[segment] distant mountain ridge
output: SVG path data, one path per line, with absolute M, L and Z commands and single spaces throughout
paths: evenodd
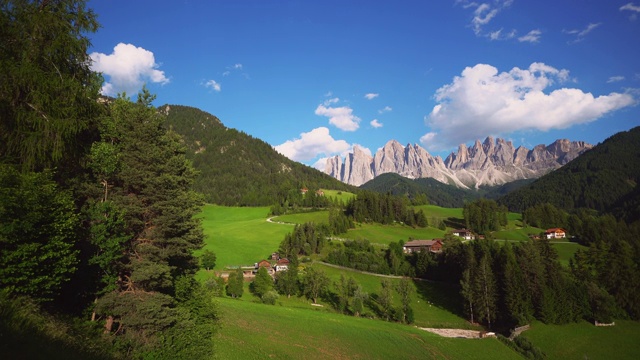
M 538 145 L 530 150 L 522 146 L 515 148 L 512 142 L 499 138 L 495 139 L 489 136 L 482 143 L 477 139 L 473 146 L 460 145 L 457 152 L 453 152 L 444 160 L 439 156 L 433 156 L 417 144 L 404 146 L 394 140 L 389 141 L 372 157 L 356 146 L 350 154 L 343 161 L 341 157 L 337 156 L 328 159 L 325 166 L 325 173 L 345 183 L 358 186 L 384 173 L 395 173 L 410 179 L 432 178 L 444 183 L 467 189 L 482 186 L 496 186 L 517 180 L 537 178 L 559 168 L 594 146 L 582 141 L 571 141 L 564 139 L 557 140 L 549 145 Z

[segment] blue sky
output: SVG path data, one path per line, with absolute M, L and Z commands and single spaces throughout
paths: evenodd
M 89 1 L 103 27 L 91 36 L 93 68 L 105 75 L 104 94 L 114 95 L 124 91 L 134 96 L 144 83 L 158 97 L 154 105 L 177 104 L 196 107 L 218 116 L 225 125 L 266 141 L 291 159 L 323 169 L 323 158 L 344 154 L 357 145 L 373 154 L 392 138 L 403 144 L 420 144 L 432 154 L 445 157 L 461 143 L 471 144 L 488 136 L 501 137 L 529 148 L 564 138 L 597 144 L 615 133 L 640 125 L 640 1 L 591 0 L 535 1 L 513 0 L 479 1 L 295 1 L 243 0 L 123 1 Z

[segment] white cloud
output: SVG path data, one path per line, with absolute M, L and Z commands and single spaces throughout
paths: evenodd
M 375 119 L 371 121 L 370 124 L 372 127 L 377 128 L 383 127 L 383 124 L 381 123 L 376 119 Z
M 377 93 L 367 93 L 364 97 L 369 100 L 371 100 L 379 96 L 379 94 Z
M 335 98 L 331 98 L 324 101 L 323 104 L 325 106 L 329 106 L 330 104 L 334 104 L 340 101 L 340 99 L 336 97 Z
M 622 81 L 626 78 L 623 76 L 611 76 L 607 81 L 607 83 L 611 83 L 621 81 Z
M 337 107 L 327 107 L 328 104 L 321 104 L 316 108 L 315 113 L 316 115 L 328 117 L 329 119 L 329 123 L 344 131 L 356 131 L 359 127 L 359 123 L 361 119 L 353 114 L 353 110 L 349 106 Z
M 586 36 L 587 35 L 602 24 L 603 23 L 589 23 L 586 28 L 581 30 L 577 29 L 565 31 L 564 32 L 568 34 L 574 35 L 576 36 L 574 40 L 570 41 L 570 43 L 577 43 L 583 41 Z
M 138 92 L 142 87 L 145 82 L 165 84 L 169 83 L 169 79 L 165 75 L 164 71 L 158 70 L 159 65 L 155 61 L 154 54 L 146 49 L 129 44 L 120 43 L 114 47 L 113 53 L 109 55 L 96 52 L 89 54 L 92 61 L 91 67 L 93 71 L 99 72 L 110 79 L 104 85 L 101 92 L 106 95 L 115 95 L 121 92 L 125 92 L 129 94 Z
M 627 4 L 619 8 L 620 11 L 630 11 L 632 12 L 628 18 L 632 21 L 636 21 L 638 14 L 636 13 L 640 13 L 640 6 L 638 6 L 633 3 L 627 3 Z
M 378 113 L 381 114 L 382 114 L 386 112 L 391 112 L 393 110 L 390 106 L 386 106 L 382 109 L 378 110 Z
M 488 33 L 483 32 L 483 28 L 491 22 L 501 11 L 510 6 L 514 2 L 511 0 L 495 0 L 491 2 L 479 3 L 466 0 L 457 0 L 456 4 L 460 3 L 464 9 L 473 9 L 473 16 L 471 22 L 471 26 L 476 36 L 486 36 L 493 40 L 501 40 L 514 37 L 516 32 L 512 31 L 507 34 L 502 34 L 502 30 L 493 31 Z
M 535 29 L 530 31 L 530 32 L 523 36 L 518 38 L 519 43 L 520 42 L 526 42 L 535 43 L 539 42 L 542 33 L 539 29 Z
M 206 87 L 210 87 L 211 88 L 217 92 L 220 92 L 221 90 L 221 84 L 217 82 L 214 80 L 210 80 L 206 82 L 205 82 L 204 86 Z
M 325 127 L 320 127 L 305 133 L 301 133 L 299 138 L 293 140 L 289 140 L 282 144 L 275 146 L 275 150 L 292 160 L 297 161 L 307 161 L 313 159 L 322 154 L 329 156 L 342 153 L 348 151 L 351 147 L 345 140 L 335 140 L 329 133 L 329 129 Z
M 498 69 L 490 65 L 480 64 L 465 68 L 460 76 L 456 76 L 453 81 L 437 90 L 435 98 L 438 103 L 425 120 L 431 129 L 431 133 L 424 135 L 421 141 L 435 142 L 444 149 L 450 147 L 490 134 L 506 134 L 521 130 L 530 129 L 543 131 L 566 128 L 579 124 L 591 122 L 612 111 L 635 104 L 636 100 L 629 94 L 613 93 L 596 97 L 579 89 L 571 88 L 561 88 L 545 93 L 545 89 L 557 82 L 563 83 L 569 79 L 568 70 L 559 70 L 542 63 L 532 63 L 528 69 L 513 68 L 508 72 L 498 73 Z

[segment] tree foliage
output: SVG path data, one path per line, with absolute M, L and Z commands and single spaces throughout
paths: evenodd
M 68 281 L 74 273 L 78 265 L 77 257 L 78 253 L 75 247 L 76 238 L 80 223 L 79 217 L 75 212 L 75 206 L 70 192 L 61 190 L 53 180 L 50 172 L 35 173 L 31 172 L 21 173 L 12 166 L 0 164 L 0 248 L 0 285 L 12 294 L 30 296 L 39 301 L 50 301 L 59 293 L 64 283 Z
M 90 61 L 87 51 L 90 45 L 87 34 L 97 31 L 98 25 L 95 14 L 85 7 L 84 1 L 68 0 L 37 1 L 21 0 L 3 0 L 0 4 L 0 111 L 0 159 L 4 162 L 18 164 L 25 169 L 41 169 L 58 165 L 63 168 L 73 167 L 82 154 L 83 146 L 87 145 L 86 136 L 100 111 L 97 100 L 102 78 L 90 70 Z

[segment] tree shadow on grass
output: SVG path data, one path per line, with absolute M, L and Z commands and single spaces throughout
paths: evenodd
M 443 309 L 463 318 L 465 318 L 461 296 L 459 287 L 455 285 L 446 283 L 418 280 L 414 279 L 413 281 L 416 286 L 417 294 L 423 300 L 439 308 Z
M 455 228 L 456 229 L 461 229 L 466 227 L 464 219 L 457 218 L 453 217 L 448 217 L 444 222 L 447 227 Z

